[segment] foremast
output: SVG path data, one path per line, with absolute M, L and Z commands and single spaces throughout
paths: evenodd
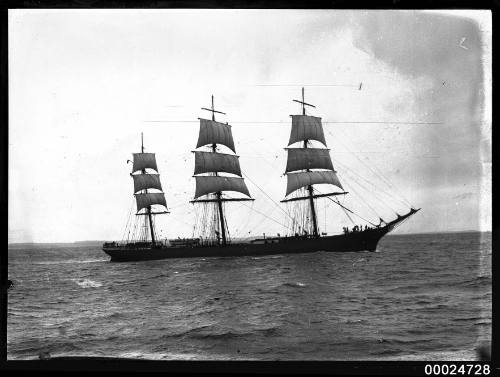
M 218 144 L 225 146 L 235 153 L 234 141 L 232 135 L 231 126 L 227 123 L 220 123 L 215 120 L 215 113 L 224 114 L 226 113 L 214 109 L 214 97 L 212 94 L 211 101 L 211 108 L 202 108 L 200 109 L 212 112 L 211 120 L 200 118 L 200 125 L 199 136 L 196 148 L 210 146 L 211 152 L 199 151 L 192 151 L 195 155 L 195 166 L 194 177 L 196 181 L 196 185 L 195 196 L 191 203 L 216 203 L 217 209 L 219 216 L 219 235 L 217 238 L 222 240 L 222 246 L 227 244 L 227 234 L 226 223 L 224 213 L 223 203 L 229 201 L 242 201 L 255 200 L 249 196 L 250 194 L 242 176 L 239 160 L 237 155 L 221 153 L 217 151 Z M 223 191 L 235 191 L 246 195 L 248 198 L 228 198 L 223 196 Z M 220 175 L 221 172 L 232 174 L 238 177 Z M 201 175 L 206 173 L 210 175 Z
M 304 88 L 302 88 L 302 100 L 292 100 L 302 105 L 302 115 L 291 115 L 292 119 L 292 127 L 288 146 L 302 141 L 302 148 L 286 148 L 287 152 L 287 164 L 285 173 L 287 177 L 287 187 L 285 197 L 302 188 L 307 188 L 307 195 L 302 197 L 291 197 L 280 202 L 287 202 L 301 200 L 307 200 L 309 204 L 309 209 L 312 221 L 312 235 L 319 238 L 319 232 L 314 198 L 347 194 L 346 191 L 315 195 L 313 185 L 327 183 L 344 190 L 338 178 L 334 169 L 328 149 L 318 148 L 309 148 L 309 143 L 311 139 L 317 141 L 327 147 L 321 122 L 321 118 L 312 116 L 306 115 L 305 106 L 316 107 L 313 105 L 305 102 L 304 95 Z
M 131 175 L 134 182 L 134 195 L 136 199 L 137 209 L 136 216 L 145 216 L 145 228 L 148 228 L 147 223 L 149 227 L 152 245 L 156 244 L 156 238 L 153 219 L 153 215 L 164 214 L 169 211 L 153 212 L 152 205 L 161 205 L 167 208 L 166 202 L 159 177 L 159 174 L 152 173 L 148 173 L 147 168 L 158 172 L 155 155 L 154 153 L 144 153 L 143 133 L 141 133 L 141 153 L 133 153 L 133 166 Z M 158 192 L 150 192 L 151 189 L 160 191 Z M 133 174 L 139 172 L 141 174 Z

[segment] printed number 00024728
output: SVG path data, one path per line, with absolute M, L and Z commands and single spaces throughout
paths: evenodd
M 445 376 L 462 375 L 490 375 L 490 364 L 426 364 L 424 369 L 425 375 L 441 375 Z

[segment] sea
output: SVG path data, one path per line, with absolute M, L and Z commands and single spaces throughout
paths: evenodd
M 164 360 L 478 360 L 478 347 L 489 346 L 491 338 L 492 296 L 491 267 L 491 233 L 454 233 L 406 235 L 389 235 L 382 239 L 376 252 L 287 254 L 259 257 L 235 257 L 178 259 L 121 263 L 112 263 L 97 243 L 9 245 L 8 275 L 15 285 L 8 290 L 7 351 L 9 360 L 30 359 L 64 356 L 90 356 Z

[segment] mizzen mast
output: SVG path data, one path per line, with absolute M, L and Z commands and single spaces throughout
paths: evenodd
M 141 133 L 141 153 L 133 153 L 133 166 L 131 175 L 134 181 L 134 194 L 136 199 L 137 209 L 136 215 L 144 215 L 148 217 L 145 220 L 145 228 L 149 224 L 151 239 L 153 246 L 156 242 L 156 239 L 152 215 L 168 213 L 167 211 L 159 212 L 152 212 L 152 205 L 162 205 L 167 208 L 166 202 L 159 177 L 160 174 L 148 173 L 146 169 L 151 169 L 158 172 L 155 155 L 154 153 L 144 153 L 143 133 Z M 155 189 L 161 192 L 149 192 L 149 189 Z M 132 174 L 139 171 L 141 174 Z M 141 213 L 142 208 L 146 211 Z

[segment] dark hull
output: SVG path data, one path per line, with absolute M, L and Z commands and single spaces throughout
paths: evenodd
M 153 260 L 173 258 L 216 257 L 255 256 L 296 253 L 308 253 L 320 251 L 337 252 L 375 251 L 379 240 L 390 230 L 389 226 L 354 233 L 316 238 L 286 238 L 274 239 L 265 243 L 237 243 L 224 246 L 173 247 L 154 247 L 136 248 L 123 246 L 113 247 L 103 247 L 103 251 L 111 257 L 111 261 L 130 261 Z
M 111 261 L 121 262 L 130 261 L 156 260 L 174 258 L 217 257 L 256 256 L 282 254 L 310 253 L 319 251 L 332 252 L 342 252 L 375 251 L 380 239 L 397 225 L 419 211 L 411 208 L 410 212 L 383 226 L 358 232 L 351 232 L 346 234 L 313 238 L 287 237 L 270 239 L 259 243 L 234 243 L 222 246 L 168 247 L 157 247 L 147 246 L 142 248 L 135 246 L 111 246 L 104 244 L 103 251 L 111 257 Z

